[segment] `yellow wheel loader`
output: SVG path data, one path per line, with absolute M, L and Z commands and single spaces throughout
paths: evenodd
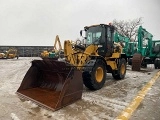
M 9 50 L 4 53 L 0 53 L 0 59 L 10 59 L 17 58 L 18 60 L 19 57 L 17 49 L 13 48 L 10 48 Z
M 0 53 L 0 59 L 4 59 L 5 57 L 5 53 L 1 52 Z
M 119 80 L 124 78 L 126 73 L 126 55 L 122 53 L 122 48 L 119 43 L 114 43 L 114 27 L 110 25 L 102 24 L 94 25 L 84 27 L 85 35 L 83 42 L 75 42 L 78 44 L 72 44 L 70 40 L 66 40 L 64 43 L 64 49 L 65 61 L 60 61 L 51 59 L 35 60 L 32 61 L 32 65 L 29 69 L 24 78 L 18 90 L 17 89 L 17 94 L 22 98 L 24 98 L 33 101 L 41 106 L 45 107 L 52 110 L 57 110 L 76 101 L 76 100 L 81 99 L 82 95 L 83 87 L 83 83 L 88 88 L 92 90 L 97 90 L 102 88 L 105 82 L 106 78 L 106 73 L 112 73 L 114 79 Z
M 43 58 L 48 58 L 49 56 L 49 50 L 45 50 L 41 52 L 40 57 Z

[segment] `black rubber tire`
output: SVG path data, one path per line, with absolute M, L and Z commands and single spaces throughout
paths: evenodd
M 143 68 L 147 68 L 147 63 L 142 62 L 141 67 Z
M 155 59 L 154 64 L 155 69 L 159 68 L 158 67 L 158 61 L 159 60 Z
M 160 61 L 159 59 L 157 63 L 158 69 L 160 69 Z
M 121 60 L 120 58 L 120 61 L 118 65 L 118 70 L 114 71 L 112 71 L 112 75 L 115 80 L 119 80 L 124 79 L 126 72 L 126 61 L 123 57 Z M 125 70 L 123 74 L 121 72 L 121 67 L 124 63 L 125 69 Z
M 132 65 L 132 59 L 130 58 L 128 58 L 128 65 Z
M 90 72 L 88 71 L 84 71 L 82 75 L 83 75 L 83 81 L 85 86 L 91 90 L 98 90 L 102 88 L 105 82 L 106 78 L 106 66 L 104 62 L 102 61 L 104 60 L 98 59 L 95 63 L 91 71 Z M 103 70 L 103 77 L 101 81 L 102 82 L 99 82 L 97 81 L 95 76 L 96 72 L 96 71 L 98 67 L 101 67 Z
M 141 67 L 141 66 L 143 59 L 142 55 L 139 53 L 135 53 L 132 58 L 132 71 L 140 71 Z

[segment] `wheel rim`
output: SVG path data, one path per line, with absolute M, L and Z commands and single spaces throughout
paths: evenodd
M 95 74 L 96 80 L 97 82 L 101 82 L 103 78 L 103 71 L 102 67 L 98 67 Z
M 121 66 L 121 70 L 120 70 L 122 75 L 124 75 L 125 71 L 125 65 L 123 63 Z

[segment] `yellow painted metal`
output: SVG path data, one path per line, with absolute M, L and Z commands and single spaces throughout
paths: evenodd
M 55 52 L 57 52 L 61 50 L 62 50 L 62 46 L 58 35 L 56 35 L 55 42 L 53 47 L 54 47 Z M 58 49 L 56 45 L 57 45 L 58 42 L 58 47 L 59 47 Z
M 89 56 L 92 55 L 98 56 L 97 52 L 98 46 L 94 45 L 90 45 L 87 47 L 86 47 L 84 51 L 74 49 L 72 44 L 70 40 L 66 40 L 64 43 L 64 55 L 66 59 L 66 61 L 67 61 L 74 66 L 75 66 L 79 69 L 83 69 L 82 68 L 87 61 L 91 59 L 90 58 Z
M 10 54 L 9 53 L 8 58 L 14 58 L 15 57 L 14 54 Z
M 120 58 L 121 53 L 113 53 L 111 57 L 112 58 Z
M 10 48 L 9 50 L 4 53 L 0 53 L 0 58 L 12 59 L 18 56 L 17 51 L 17 49 L 15 48 Z
M 4 58 L 5 56 L 5 54 L 4 53 L 0 53 L 0 58 Z
M 66 61 L 67 61 L 71 64 L 77 66 L 75 57 L 74 57 L 76 52 L 73 48 L 72 50 L 72 45 L 69 40 L 66 40 L 64 43 L 64 55 L 66 59 Z
M 99 56 L 97 52 L 98 46 L 92 44 L 86 47 L 85 50 L 78 50 L 73 47 L 73 42 L 72 44 L 71 40 L 66 40 L 64 43 L 64 53 L 66 60 L 67 61 L 74 66 L 75 66 L 79 69 L 81 69 L 88 60 L 90 60 L 90 57 L 88 56 L 92 55 Z M 116 59 L 120 58 L 121 56 L 122 50 L 122 46 L 118 43 L 114 43 L 114 52 L 113 52 L 111 57 L 105 57 L 105 59 L 107 63 L 107 65 L 111 66 L 112 70 L 117 70 L 117 66 Z M 111 60 L 112 58 L 116 60 L 113 61 Z M 94 26 L 98 26 L 96 25 L 91 25 Z M 125 69 L 124 67 L 123 71 L 124 73 L 124 69 Z M 92 26 L 87 26 L 90 27 Z
M 99 67 L 96 69 L 95 78 L 96 76 L 96 81 L 100 83 L 102 81 L 104 72 L 102 68 L 103 67 Z
M 120 70 L 121 74 L 124 75 L 125 73 L 126 68 L 124 64 L 122 64 Z
M 49 52 L 46 50 L 42 52 L 41 55 L 42 58 L 48 58 L 49 56 Z
M 116 61 L 112 61 L 108 60 L 106 61 L 107 63 L 107 65 L 111 66 L 112 70 L 117 70 L 117 65 Z
M 114 42 L 114 53 L 122 53 L 123 52 L 123 48 L 121 44 L 119 43 Z

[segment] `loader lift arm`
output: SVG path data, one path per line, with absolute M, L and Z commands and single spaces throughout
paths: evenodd
M 66 60 L 67 61 L 74 66 L 75 66 L 79 69 L 83 69 L 82 68 L 86 62 L 87 61 L 89 60 L 89 56 L 93 54 L 93 55 L 98 56 L 97 52 L 96 52 L 98 48 L 98 46 L 93 45 L 89 45 L 88 48 L 87 46 L 85 50 L 78 50 L 74 49 L 73 51 L 73 47 L 70 41 L 68 40 L 64 42 L 64 49 L 65 47 L 64 52 Z

